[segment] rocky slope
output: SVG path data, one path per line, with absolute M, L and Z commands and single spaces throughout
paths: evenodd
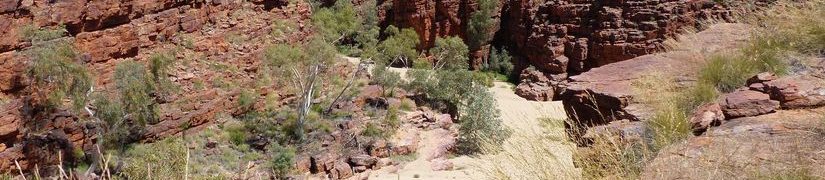
M 8 172 L 16 168 L 15 161 L 24 169 L 30 169 L 37 163 L 42 168 L 57 163 L 59 151 L 64 158 L 72 158 L 73 152 L 94 152 L 97 139 L 95 125 L 80 119 L 88 119 L 88 114 L 76 114 L 61 109 L 45 112 L 27 110 L 26 104 L 27 97 L 33 90 L 28 88 L 25 72 L 29 64 L 25 51 L 33 44 L 22 37 L 23 26 L 47 27 L 64 26 L 68 33 L 61 39 L 71 42 L 80 54 L 80 60 L 96 78 L 94 91 L 105 92 L 112 88 L 111 77 L 117 63 L 127 61 L 147 62 L 150 54 L 179 49 L 175 58 L 177 62 L 168 76 L 180 90 L 164 99 L 160 106 L 160 123 L 150 125 L 140 139 L 151 141 L 189 131 L 195 131 L 214 122 L 216 114 L 223 113 L 234 114 L 242 112 L 237 107 L 237 89 L 221 88 L 215 79 L 231 79 L 239 83 L 253 82 L 260 61 L 258 55 L 268 41 L 301 41 L 309 31 L 301 28 L 286 36 L 278 37 L 270 35 L 273 20 L 285 20 L 297 22 L 302 28 L 310 14 L 308 3 L 286 6 L 286 1 L 212 1 L 206 2 L 153 0 L 131 1 L 96 1 L 76 0 L 70 1 L 0 1 L 0 69 L 0 112 L 1 135 L 0 171 Z M 45 119 L 45 129 L 36 132 L 27 127 L 30 119 Z M 264 87 L 260 94 L 277 93 L 277 87 Z M 229 37 L 242 36 L 245 40 L 230 42 Z M 215 66 L 229 66 L 236 71 L 226 71 Z

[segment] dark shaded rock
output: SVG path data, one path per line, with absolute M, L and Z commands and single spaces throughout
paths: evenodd
M 374 166 L 377 162 L 378 159 L 369 155 L 356 155 L 351 157 L 350 156 L 349 161 L 350 163 L 355 166 L 361 166 L 370 167 Z

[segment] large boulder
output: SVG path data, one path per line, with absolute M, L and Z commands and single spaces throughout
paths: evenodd
M 685 68 L 677 68 L 687 65 L 701 52 L 715 52 L 738 47 L 747 40 L 749 33 L 747 25 L 722 23 L 711 26 L 707 29 L 693 35 L 681 43 L 689 47 L 701 47 L 693 49 L 677 49 L 669 52 L 647 55 L 595 68 L 579 75 L 570 77 L 564 92 L 559 99 L 563 101 L 564 106 L 569 118 L 574 122 L 571 127 L 581 129 L 571 132 L 586 132 L 587 127 L 606 124 L 612 121 L 624 119 L 634 121 L 643 121 L 650 118 L 653 114 L 650 107 L 636 100 L 639 92 L 634 88 L 634 82 L 655 72 L 663 72 L 681 79 L 691 79 L 692 73 Z
M 704 135 L 691 138 L 684 142 L 669 146 L 660 151 L 656 157 L 646 166 L 641 179 L 756 179 L 775 176 L 793 172 L 804 171 L 815 177 L 825 177 L 825 171 L 821 171 L 825 164 L 825 140 L 825 125 L 820 114 L 825 113 L 825 108 L 814 110 L 791 110 L 758 116 L 732 119 L 718 127 L 708 130 Z
M 784 77 L 774 80 L 762 83 L 766 92 L 770 94 L 771 98 L 780 102 L 782 107 L 787 109 L 794 108 L 800 108 L 813 107 L 825 105 L 825 79 L 810 75 L 798 75 L 796 76 L 792 76 Z

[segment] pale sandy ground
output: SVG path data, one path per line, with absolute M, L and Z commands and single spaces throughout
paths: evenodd
M 494 87 L 490 89 L 494 95 L 497 101 L 500 110 L 503 123 L 513 130 L 515 137 L 519 135 L 532 136 L 532 133 L 541 132 L 552 134 L 556 136 L 563 136 L 563 129 L 559 127 L 548 130 L 542 124 L 538 118 L 550 118 L 560 120 L 566 117 L 561 102 L 539 102 L 529 101 L 514 94 L 512 86 L 506 83 L 496 82 Z M 405 164 L 398 171 L 394 173 L 389 172 L 389 168 L 385 168 L 371 174 L 370 179 L 475 179 L 485 179 L 486 177 L 482 169 L 487 169 L 490 163 L 500 162 L 495 155 L 485 155 L 477 157 L 461 156 L 450 159 L 455 165 L 454 171 L 432 171 L 430 168 L 430 163 L 425 160 L 423 156 L 419 156 L 416 160 Z M 558 158 L 558 162 L 546 162 L 552 163 L 551 167 L 555 167 L 560 171 L 574 169 L 571 156 L 570 145 L 560 141 L 557 143 L 548 144 L 547 148 L 555 152 Z M 431 138 L 430 132 L 424 132 L 421 134 L 422 142 L 428 142 Z M 514 149 L 515 147 L 505 147 L 505 152 L 519 153 L 520 149 Z M 421 147 L 419 150 L 421 154 L 426 154 L 433 147 Z M 517 166 L 504 165 L 501 169 L 518 168 Z M 529 177 L 515 177 L 514 179 L 530 178 Z M 425 145 L 433 143 L 421 143 Z
M 574 168 L 572 160 L 572 146 L 565 141 L 564 128 L 560 126 L 546 126 L 539 120 L 545 118 L 554 119 L 560 123 L 566 116 L 561 102 L 541 102 L 529 101 L 516 95 L 511 84 L 501 82 L 497 82 L 490 89 L 497 101 L 497 106 L 500 111 L 503 124 L 510 128 L 514 133 L 506 142 L 502 142 L 505 146 L 502 152 L 494 155 L 468 156 L 460 156 L 449 159 L 454 163 L 454 169 L 450 171 L 431 171 L 430 162 L 426 161 L 424 155 L 419 155 L 416 160 L 405 163 L 397 168 L 389 167 L 370 172 L 369 179 L 385 180 L 432 179 L 436 180 L 445 179 L 488 179 L 486 170 L 491 169 L 491 164 L 499 164 L 495 167 L 508 172 L 509 179 L 538 179 L 527 170 L 520 167 L 530 166 L 555 173 L 562 174 L 552 179 L 568 179 L 578 177 L 578 171 Z M 529 156 L 535 155 L 525 152 L 519 143 L 534 143 L 525 140 L 543 139 L 535 144 L 542 146 L 541 151 L 550 151 L 555 157 L 534 158 Z M 419 147 L 418 154 L 428 154 L 434 147 L 427 146 L 437 143 L 427 143 L 435 140 L 433 130 L 421 132 L 420 137 L 421 147 Z M 407 69 L 399 68 L 390 68 L 390 70 L 399 72 L 403 79 L 406 79 Z M 343 57 L 354 64 L 358 64 L 361 61 L 357 58 Z M 521 156 L 530 160 L 524 160 L 508 158 L 501 158 L 505 156 Z

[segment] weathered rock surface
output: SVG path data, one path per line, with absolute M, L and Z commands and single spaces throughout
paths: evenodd
M 664 40 L 677 34 L 681 28 L 697 26 L 700 19 L 728 17 L 727 7 L 710 0 L 687 1 L 683 0 L 646 0 L 624 1 L 569 1 L 565 0 L 549 1 L 540 1 L 518 0 L 510 1 L 502 16 L 502 38 L 516 55 L 523 56 L 526 60 L 524 67 L 531 65 L 543 72 L 554 74 L 578 74 L 590 69 L 652 53 L 662 50 Z M 535 93 L 549 88 L 531 85 L 536 90 L 522 91 L 518 94 L 529 99 L 535 99 Z
M 727 94 L 725 94 L 721 103 L 720 104 L 724 113 L 725 117 L 730 118 L 747 117 L 765 114 L 773 112 L 779 108 L 779 101 L 771 100 L 769 95 L 760 92 L 749 90 L 740 90 Z
M 706 131 L 709 127 L 721 125 L 722 121 L 726 120 L 725 115 L 720 105 L 716 103 L 709 103 L 700 106 L 695 110 L 689 120 L 691 124 L 692 129 L 696 135 Z
M 561 94 L 560 90 L 563 83 L 565 83 L 567 78 L 565 74 L 554 74 L 544 73 L 535 69 L 528 68 L 523 71 L 520 76 L 521 82 L 515 89 L 515 93 L 528 100 L 543 101 L 552 101 L 557 94 Z
M 788 110 L 766 115 L 733 119 L 718 127 L 712 128 L 702 136 L 691 138 L 685 142 L 672 145 L 662 150 L 658 155 L 645 169 L 642 175 L 642 179 L 752 179 L 756 176 L 771 177 L 800 170 L 805 171 L 816 177 L 825 177 L 825 171 L 820 171 L 825 165 L 825 141 L 821 140 L 825 137 L 825 125 L 822 120 L 823 108 L 813 110 Z
M 646 55 L 628 60 L 602 66 L 576 76 L 571 77 L 561 98 L 569 117 L 576 122 L 578 127 L 583 128 L 587 126 L 592 126 L 606 124 L 611 121 L 623 119 L 634 121 L 646 119 L 651 115 L 649 108 L 633 99 L 639 94 L 634 89 L 633 82 L 654 70 L 667 68 L 667 73 L 671 73 L 677 77 L 684 77 L 688 75 L 684 68 L 678 68 L 690 63 L 691 58 L 697 56 L 695 52 L 713 52 L 736 47 L 747 39 L 749 29 L 746 25 L 738 24 L 716 24 L 707 29 L 692 36 L 691 40 L 683 42 L 691 47 L 699 47 L 699 49 L 679 50 L 656 54 Z
M 781 104 L 782 108 L 798 108 L 813 107 L 825 105 L 825 79 L 810 75 L 797 75 L 793 76 L 783 77 L 775 80 L 764 82 L 762 83 L 766 92 L 770 94 L 771 99 L 778 100 Z

